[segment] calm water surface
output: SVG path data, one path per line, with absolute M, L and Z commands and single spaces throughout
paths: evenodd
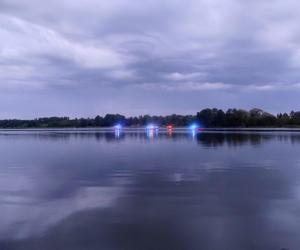
M 204 132 L 196 134 L 185 131 L 170 133 L 121 132 L 105 131 L 65 132 L 53 131 L 0 131 L 0 250 L 20 249 L 53 250 L 186 250 L 260 250 L 300 249 L 300 133 L 279 132 L 225 133 Z

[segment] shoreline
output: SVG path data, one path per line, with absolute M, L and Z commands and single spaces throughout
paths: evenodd
M 109 132 L 117 130 L 112 127 L 80 127 L 78 128 L 0 128 L 0 132 L 19 131 L 37 132 L 41 131 L 50 132 L 98 132 L 96 131 L 103 132 Z M 196 130 L 199 132 L 300 132 L 300 128 L 268 128 L 254 127 L 252 128 L 202 128 Z M 126 132 L 143 131 L 147 129 L 144 127 L 125 127 L 119 130 Z M 188 131 L 192 129 L 185 127 L 175 127 L 171 130 L 175 132 L 178 131 Z M 164 127 L 160 127 L 159 130 L 162 131 L 168 131 L 168 129 Z

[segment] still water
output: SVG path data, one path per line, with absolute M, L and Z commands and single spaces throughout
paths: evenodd
M 25 131 L 0 131 L 0 250 L 22 249 L 27 250 L 172 250 L 260 250 L 300 249 L 300 133 L 284 132 L 206 132 L 192 133 L 188 131 L 149 133 L 142 131 Z

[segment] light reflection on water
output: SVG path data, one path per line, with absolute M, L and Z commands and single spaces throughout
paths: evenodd
M 118 128 L 114 130 L 115 135 L 115 139 L 120 139 L 120 137 L 122 130 Z
M 300 216 L 300 133 L 223 133 L 180 131 L 153 131 L 151 135 L 146 131 L 113 131 L 65 132 L 0 132 L 0 249 L 103 249 L 107 250 L 130 249 L 233 249 L 299 249 Z

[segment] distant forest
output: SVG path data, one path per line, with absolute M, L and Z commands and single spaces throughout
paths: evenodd
M 193 122 L 198 122 L 200 126 L 213 128 L 220 127 L 235 127 L 239 128 L 248 127 L 300 127 L 300 112 L 280 113 L 276 115 L 271 114 L 260 109 L 252 109 L 248 111 L 240 109 L 228 109 L 225 113 L 223 110 L 214 108 L 212 109 L 207 108 L 202 110 L 195 115 L 178 115 L 174 114 L 166 116 L 153 116 L 147 115 L 131 117 L 126 117 L 119 114 L 107 114 L 103 117 L 98 115 L 94 118 L 87 118 L 71 119 L 68 117 L 55 117 L 39 118 L 32 120 L 8 119 L 0 120 L 0 128 L 67 128 L 90 127 L 110 127 L 119 124 L 129 127 L 139 127 L 144 126 L 150 123 L 154 123 L 161 126 L 172 125 L 176 127 L 180 127 L 187 126 Z

